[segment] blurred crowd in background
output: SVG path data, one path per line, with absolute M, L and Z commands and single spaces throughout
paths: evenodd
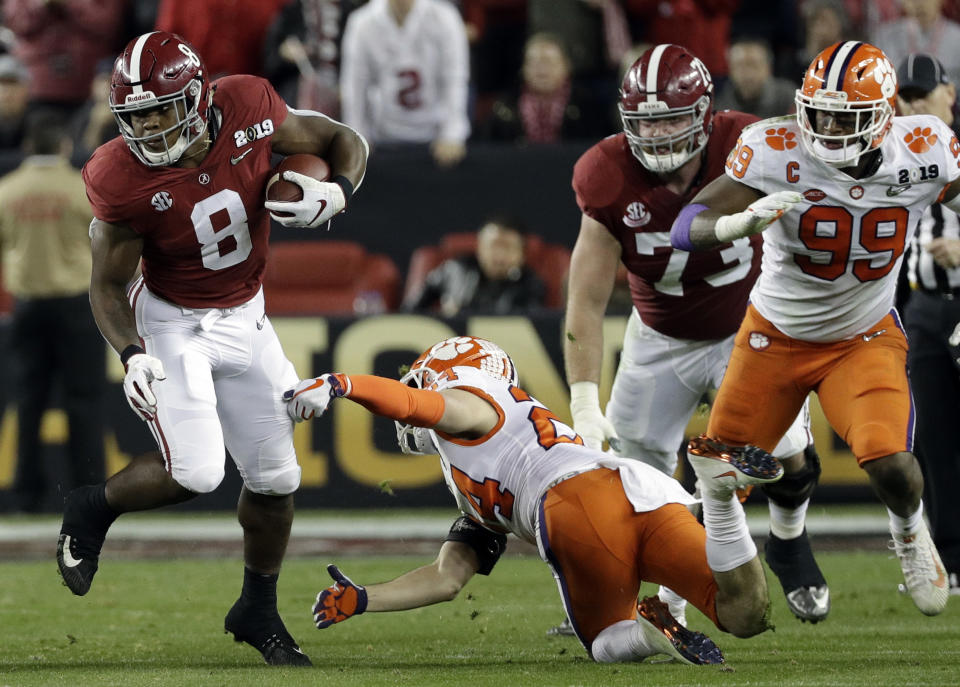
M 592 139 L 620 130 L 614 102 L 619 77 L 647 45 L 666 42 L 682 44 L 703 59 L 717 84 L 716 108 L 740 109 L 764 117 L 789 112 L 805 66 L 823 48 L 842 39 L 863 39 L 879 45 L 895 64 L 912 51 L 922 50 L 938 57 L 954 80 L 960 75 L 960 0 L 536 0 L 103 0 L 3 0 L 0 40 L 0 151 L 17 154 L 28 114 L 37 109 L 55 109 L 70 121 L 76 163 L 117 132 L 106 102 L 113 59 L 130 37 L 156 28 L 179 33 L 203 55 L 210 74 L 251 73 L 267 77 L 292 106 L 318 110 L 358 128 L 372 142 L 430 142 L 437 163 L 452 166 L 468 153 L 469 141 L 486 140 L 547 144 L 561 140 Z M 424 58 L 421 73 L 387 74 L 383 53 L 403 48 L 406 41 Z M 387 87 L 390 78 L 409 79 L 399 103 L 372 104 L 370 94 Z M 387 41 L 383 30 L 386 13 L 410 17 L 409 28 Z M 434 121 L 416 110 L 434 110 L 441 121 Z M 423 47 L 424 41 L 438 43 L 432 57 Z

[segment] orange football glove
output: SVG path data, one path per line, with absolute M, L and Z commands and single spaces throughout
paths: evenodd
M 359 615 L 365 611 L 367 606 L 367 592 L 363 586 L 357 585 L 339 571 L 336 565 L 330 564 L 326 569 L 336 583 L 318 593 L 313 609 L 315 626 L 319 629 L 324 629 L 333 624 L 341 622 L 355 615 Z

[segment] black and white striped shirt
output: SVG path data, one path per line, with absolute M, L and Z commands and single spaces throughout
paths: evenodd
M 936 264 L 931 254 L 923 249 L 932 239 L 942 237 L 952 239 L 960 239 L 960 216 L 940 204 L 934 204 L 925 210 L 916 231 L 910 241 L 908 257 L 908 276 L 912 288 L 940 295 L 960 296 L 960 267 L 946 269 Z

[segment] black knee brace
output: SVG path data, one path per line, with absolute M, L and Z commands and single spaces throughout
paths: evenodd
M 806 463 L 804 469 L 799 472 L 791 474 L 786 474 L 777 482 L 762 485 L 762 490 L 769 499 L 779 506 L 786 508 L 795 509 L 810 497 L 818 482 L 821 471 L 820 460 L 815 448 L 812 444 L 803 449 Z

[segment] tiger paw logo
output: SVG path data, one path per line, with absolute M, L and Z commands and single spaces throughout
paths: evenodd
M 784 127 L 779 128 L 770 128 L 765 131 L 767 145 L 775 150 L 780 151 L 789 150 L 795 148 L 798 144 L 796 140 L 796 133 L 788 130 Z
M 452 360 L 459 356 L 471 350 L 476 345 L 471 337 L 457 337 L 459 338 L 449 339 L 434 346 L 430 353 L 434 357 L 439 360 L 447 361 Z
M 770 346 L 770 340 L 766 335 L 755 331 L 750 333 L 749 338 L 749 346 L 755 350 L 764 350 Z
M 931 127 L 917 127 L 911 132 L 907 133 L 904 140 L 910 150 L 915 153 L 923 153 L 928 151 L 936 143 L 938 139 L 937 135 L 932 133 Z

